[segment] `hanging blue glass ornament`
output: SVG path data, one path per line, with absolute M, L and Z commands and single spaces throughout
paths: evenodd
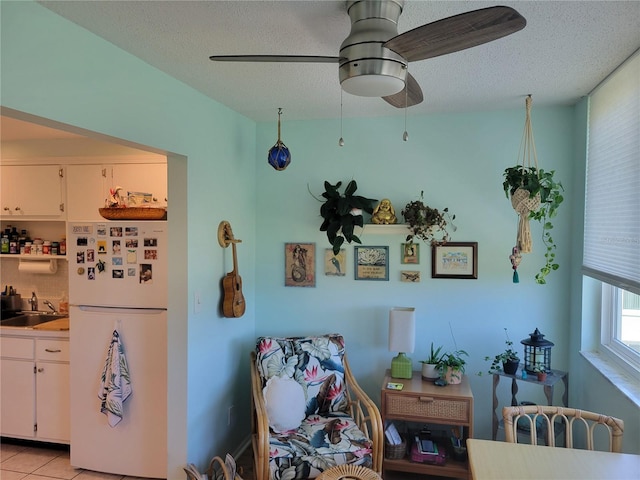
M 276 143 L 268 152 L 268 163 L 275 169 L 279 171 L 286 169 L 291 160 L 291 155 L 288 148 L 286 146 L 281 140 L 281 132 L 280 117 L 282 112 L 282 108 L 278 108 L 278 138 Z

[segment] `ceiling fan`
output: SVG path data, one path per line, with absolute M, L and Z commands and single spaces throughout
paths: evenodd
M 426 24 L 398 35 L 397 25 L 405 0 L 356 0 L 347 2 L 347 11 L 351 21 L 351 31 L 340 47 L 339 56 L 273 55 L 215 55 L 208 57 L 214 61 L 239 62 L 292 62 L 339 63 L 339 79 L 343 90 L 354 95 L 374 97 L 381 97 L 392 106 L 403 108 L 419 104 L 423 101 L 422 91 L 417 81 L 408 71 L 409 62 L 423 60 L 455 52 L 486 43 L 516 32 L 525 27 L 527 21 L 515 9 L 503 5 L 471 11 Z

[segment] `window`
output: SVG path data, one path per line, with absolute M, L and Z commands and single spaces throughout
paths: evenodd
M 640 84 L 640 53 L 636 53 L 606 79 L 590 96 L 585 207 L 583 273 L 602 283 L 601 352 L 607 354 L 628 371 L 632 372 L 637 378 L 640 374 L 640 213 Z
M 620 288 L 611 285 L 603 284 L 601 344 L 606 353 L 615 357 L 633 373 L 633 370 L 640 371 L 640 296 Z

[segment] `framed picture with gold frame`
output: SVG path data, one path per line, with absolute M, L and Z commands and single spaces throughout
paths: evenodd
M 445 244 L 432 246 L 432 278 L 478 279 L 478 242 L 448 242 Z
M 419 264 L 419 244 L 415 243 L 401 243 L 401 264 Z

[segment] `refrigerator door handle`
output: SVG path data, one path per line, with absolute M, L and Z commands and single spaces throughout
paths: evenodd
M 167 312 L 165 308 L 132 308 L 110 307 L 104 307 L 84 305 L 78 305 L 77 307 L 84 312 L 109 313 L 124 315 L 128 314 L 139 315 L 154 315 Z

